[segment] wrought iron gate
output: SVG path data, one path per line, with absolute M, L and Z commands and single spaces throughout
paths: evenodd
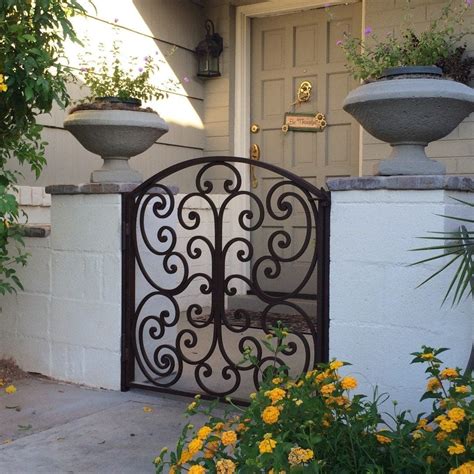
M 260 367 L 285 364 L 295 373 L 309 370 L 328 358 L 329 217 L 330 194 L 286 170 L 264 162 L 252 162 L 258 172 L 266 174 L 269 184 L 262 199 L 249 187 L 250 159 L 235 157 L 205 157 L 179 163 L 160 172 L 123 197 L 123 328 L 122 389 L 137 387 L 180 394 L 202 394 L 206 396 L 244 398 L 260 384 L 262 371 L 243 357 L 246 347 L 250 347 L 259 360 Z M 278 321 L 288 329 L 287 349 L 276 356 L 268 352 L 262 340 Z M 278 280 L 285 291 L 272 291 L 272 283 Z M 180 176 L 186 185 L 178 191 L 175 186 Z

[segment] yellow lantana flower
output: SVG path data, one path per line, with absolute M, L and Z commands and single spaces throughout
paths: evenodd
M 437 433 L 435 437 L 436 437 L 437 440 L 441 442 L 445 440 L 448 436 L 448 433 L 444 432 L 445 431 L 441 431 Z
M 197 437 L 202 440 L 206 439 L 212 432 L 212 430 L 211 428 L 207 426 L 203 426 L 198 430 Z
M 271 438 L 271 434 L 267 434 L 263 440 L 259 443 L 259 450 L 260 454 L 269 453 L 273 452 L 273 450 L 276 446 L 277 442 L 273 439 Z
M 456 430 L 458 427 L 458 426 L 455 422 L 450 419 L 445 419 L 441 421 L 440 421 L 439 425 L 442 430 L 448 433 L 449 433 Z
M 441 387 L 441 385 L 438 379 L 436 378 L 432 378 L 428 380 L 426 391 L 433 392 L 439 390 Z
M 188 462 L 192 459 L 192 454 L 186 449 L 184 449 L 181 454 L 181 456 L 179 460 L 179 464 L 185 464 Z
M 316 376 L 316 380 L 317 382 L 321 382 L 325 379 L 329 377 L 330 377 L 331 374 L 327 371 L 323 371 L 325 372 L 322 372 Z
M 272 383 L 276 385 L 281 384 L 283 380 L 279 377 L 274 378 L 272 379 Z
M 440 376 L 442 380 L 443 379 L 458 377 L 459 375 L 458 371 L 456 369 L 452 368 L 446 368 L 440 372 Z
M 270 407 L 266 407 L 262 413 L 262 419 L 265 423 L 269 424 L 273 424 L 277 422 L 279 418 L 280 414 L 280 412 L 277 408 L 273 406 L 268 406 Z
M 417 428 L 418 430 L 433 431 L 433 429 L 432 427 L 428 425 L 428 420 L 425 418 L 421 418 L 418 423 Z
M 201 450 L 203 445 L 203 441 L 202 440 L 198 438 L 195 438 L 191 440 L 188 446 L 188 450 L 189 452 L 192 456 Z
M 5 392 L 8 394 L 12 394 L 16 393 L 17 390 L 15 386 L 11 384 L 12 385 L 10 385 L 5 388 Z
M 213 441 L 209 443 L 208 443 L 205 449 L 204 450 L 204 458 L 208 459 L 212 459 L 217 451 L 219 446 L 219 442 L 217 441 Z
M 468 386 L 462 385 L 464 386 L 459 386 L 455 388 L 455 392 L 458 393 L 468 393 L 470 392 L 470 388 Z
M 336 370 L 340 368 L 344 365 L 342 361 L 336 360 L 334 360 L 334 361 L 330 363 L 330 369 L 332 370 Z
M 456 468 L 454 468 L 450 469 L 449 474 L 474 474 L 474 461 L 469 461 L 465 463 Z
M 465 417 L 465 411 L 461 408 L 455 407 L 448 411 L 447 414 L 450 419 L 455 422 L 462 422 Z
M 335 385 L 332 383 L 331 383 L 321 387 L 321 394 L 324 396 L 328 396 L 332 394 L 336 389 Z
M 295 447 L 290 450 L 288 457 L 289 464 L 293 466 L 305 463 L 314 458 L 314 452 L 310 449 L 304 449 L 300 447 Z
M 285 398 L 286 394 L 286 391 L 280 388 L 275 388 L 273 389 L 265 392 L 265 396 L 266 396 L 271 399 L 272 403 L 273 404 L 274 404 L 281 400 Z
M 198 465 L 192 465 L 188 471 L 188 474 L 202 474 L 206 473 L 206 469 L 202 466 Z
M 341 381 L 341 385 L 343 389 L 348 390 L 352 390 L 356 388 L 358 384 L 358 383 L 356 379 L 352 377 L 344 377 Z
M 462 454 L 466 451 L 465 447 L 461 444 L 455 441 L 454 440 L 454 444 L 449 446 L 447 449 L 447 450 L 450 455 L 455 455 Z
M 222 442 L 224 446 L 235 444 L 237 440 L 237 436 L 235 432 L 235 431 L 230 430 L 223 433 L 222 434 Z
M 232 460 L 228 459 L 222 459 L 216 462 L 216 470 L 217 474 L 234 474 L 236 471 L 236 466 L 234 462 Z
M 392 442 L 391 438 L 388 437 L 381 434 L 376 434 L 376 438 L 379 443 L 384 444 L 389 444 Z

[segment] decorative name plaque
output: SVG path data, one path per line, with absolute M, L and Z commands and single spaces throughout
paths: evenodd
M 283 132 L 293 131 L 314 132 L 321 132 L 327 125 L 327 123 L 325 115 L 321 113 L 317 113 L 316 115 L 304 113 L 285 113 L 285 122 L 282 128 Z

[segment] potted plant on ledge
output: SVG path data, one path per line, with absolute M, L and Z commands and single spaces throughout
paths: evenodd
M 366 28 L 364 41 L 348 35 L 338 42 L 345 52 L 349 70 L 355 78 L 366 82 L 351 92 L 344 101 L 343 108 L 358 120 L 365 130 L 378 139 L 389 143 L 393 147 L 390 157 L 379 164 L 379 175 L 445 174 L 444 165 L 427 157 L 425 147 L 431 142 L 442 138 L 455 129 L 462 120 L 474 111 L 474 91 L 467 85 L 474 59 L 463 57 L 466 47 L 459 44 L 469 32 L 463 29 L 464 14 L 471 5 L 471 1 L 457 0 L 449 3 L 442 11 L 440 17 L 432 21 L 428 29 L 417 35 L 410 26 L 403 30 L 398 38 L 390 34 L 380 41 L 372 33 L 371 28 Z
M 143 101 L 164 99 L 165 94 L 151 82 L 153 74 L 159 69 L 152 56 L 145 57 L 142 65 L 138 67 L 138 58 L 129 58 L 127 66 L 123 66 L 120 57 L 120 41 L 114 41 L 110 57 L 102 55 L 93 63 L 90 52 L 80 58 L 82 62 L 81 73 L 83 84 L 90 89 L 91 95 L 70 111 L 64 122 L 64 128 L 72 133 L 75 137 L 88 151 L 100 155 L 104 161 L 102 168 L 91 173 L 91 182 L 100 183 L 140 183 L 143 179 L 139 172 L 130 168 L 128 160 L 132 157 L 142 153 L 152 146 L 169 128 L 165 121 L 153 109 L 141 107 Z

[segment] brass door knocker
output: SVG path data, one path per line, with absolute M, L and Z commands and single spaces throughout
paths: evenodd
M 302 82 L 301 83 L 296 92 L 296 97 L 297 97 L 296 101 L 292 104 L 290 105 L 298 105 L 307 102 L 311 99 L 312 91 L 312 87 L 313 89 L 312 83 L 306 80 Z

